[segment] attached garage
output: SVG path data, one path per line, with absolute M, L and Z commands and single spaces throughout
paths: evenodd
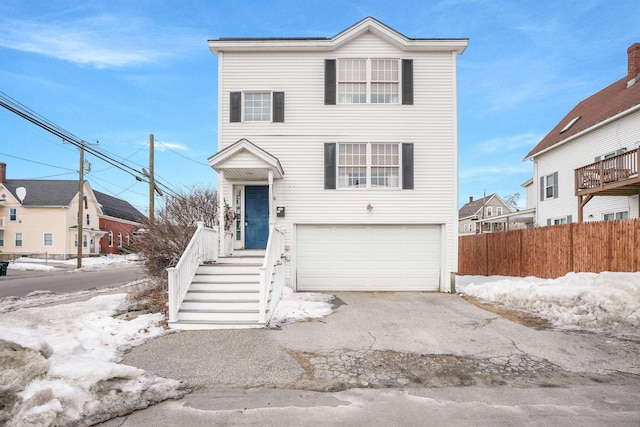
M 296 225 L 295 230 L 295 261 L 297 290 L 302 291 L 438 291 L 440 287 L 441 265 L 441 225 Z

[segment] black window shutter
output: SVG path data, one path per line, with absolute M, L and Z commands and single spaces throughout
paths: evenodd
M 326 59 L 325 62 L 325 88 L 324 101 L 325 105 L 336 105 L 336 59 Z
M 414 150 L 413 143 L 402 143 L 402 189 L 414 189 Z
M 241 122 L 241 92 L 230 92 L 230 122 Z
M 572 223 L 572 215 L 567 215 L 566 219 L 567 223 Z
M 559 185 L 558 180 L 558 172 L 555 172 L 553 175 L 553 180 L 554 184 L 553 191 L 553 199 L 558 198 L 558 189 Z
M 599 162 L 601 160 L 601 156 L 597 156 L 596 158 L 595 156 L 594 162 Z
M 273 122 L 284 122 L 284 114 L 285 92 L 273 92 Z
M 324 143 L 324 189 L 336 189 L 336 143 Z
M 402 59 L 402 105 L 413 105 L 414 101 L 413 90 L 413 59 Z
M 547 221 L 547 226 L 548 226 L 552 225 L 552 221 L 551 218 L 548 218 Z
M 545 197 L 545 179 L 544 177 L 540 177 L 540 201 L 544 201 Z

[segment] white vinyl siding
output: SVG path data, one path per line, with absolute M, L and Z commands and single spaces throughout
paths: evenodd
M 305 291 L 359 291 L 368 290 L 391 291 L 439 291 L 441 250 L 440 239 L 440 228 L 436 226 L 422 226 L 380 225 L 300 225 L 296 227 L 297 274 L 298 290 Z
M 275 205 L 286 207 L 286 217 L 277 219 L 277 223 L 286 233 L 286 242 L 295 263 L 295 243 L 292 239 L 293 226 L 298 223 L 313 224 L 339 223 L 432 224 L 440 226 L 443 234 L 443 259 L 447 262 L 441 278 L 445 290 L 449 290 L 450 272 L 457 269 L 457 178 L 456 53 L 440 51 L 426 52 L 406 52 L 370 33 L 366 33 L 330 52 L 225 52 L 219 56 L 219 151 L 245 137 L 277 158 L 284 169 L 284 178 L 274 180 Z M 414 191 L 329 191 L 324 189 L 324 143 L 387 143 L 391 142 L 410 142 L 414 144 Z M 328 58 L 412 58 L 414 74 L 414 105 L 382 104 L 350 104 L 324 105 L 324 61 Z M 236 126 L 229 122 L 230 91 L 259 91 L 266 87 L 285 92 L 287 99 L 287 118 L 284 127 L 267 122 L 257 122 L 247 126 Z M 234 200 L 232 183 L 226 182 L 221 189 L 226 200 Z M 295 287 L 295 277 L 289 273 L 290 286 Z M 242 153 L 229 162 L 239 162 Z M 370 203 L 374 209 L 366 209 Z

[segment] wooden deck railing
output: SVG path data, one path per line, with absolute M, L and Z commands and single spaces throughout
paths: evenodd
M 576 195 L 582 192 L 594 189 L 603 189 L 608 185 L 621 183 L 626 180 L 638 177 L 638 165 L 640 162 L 640 149 L 635 149 L 601 160 L 579 168 L 575 169 L 575 191 Z
M 218 257 L 218 234 L 217 230 L 204 227 L 204 222 L 198 222 L 196 230 L 190 242 L 175 267 L 167 268 L 168 276 L 169 322 L 176 322 L 179 308 L 190 286 L 197 269 L 201 262 L 208 261 L 217 261 Z

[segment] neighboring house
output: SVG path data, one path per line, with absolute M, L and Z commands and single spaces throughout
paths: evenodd
M 457 269 L 457 156 L 458 144 L 456 62 L 468 44 L 468 39 L 409 38 L 369 16 L 331 38 L 225 38 L 208 41 L 211 52 L 218 56 L 218 152 L 208 160 L 218 174 L 221 213 L 226 202 L 237 215 L 232 237 L 235 254 L 244 249 L 264 249 L 270 236 L 277 228 L 285 234 L 286 285 L 297 291 L 451 291 L 451 273 Z
M 127 201 L 93 190 L 95 197 L 99 205 L 100 210 L 99 221 L 99 228 L 106 233 L 100 240 L 100 253 L 105 254 L 114 254 L 130 251 L 135 238 L 135 234 L 139 231 L 145 218 L 143 214 L 141 213 Z
M 83 215 L 81 236 L 78 240 L 78 206 L 79 184 L 77 180 L 38 180 L 6 179 L 6 163 L 0 163 L 0 251 L 3 258 L 27 255 L 46 255 L 53 258 L 66 259 L 77 255 L 77 245 L 82 243 L 84 255 L 98 254 L 99 250 L 97 242 L 104 233 L 99 228 L 99 207 L 88 182 L 84 183 Z
M 636 43 L 628 48 L 628 75 L 577 104 L 527 155 L 524 160 L 533 160 L 534 172 L 533 180 L 526 188 L 529 195 L 530 188 L 535 196 L 536 224 L 542 226 L 575 222 L 635 218 L 639 216 L 640 179 L 638 173 L 640 156 L 640 43 Z
M 495 193 L 476 200 L 470 195 L 469 202 L 460 208 L 458 212 L 458 231 L 460 235 L 474 234 L 486 232 L 505 231 L 507 228 L 506 215 L 512 212 L 508 205 Z

